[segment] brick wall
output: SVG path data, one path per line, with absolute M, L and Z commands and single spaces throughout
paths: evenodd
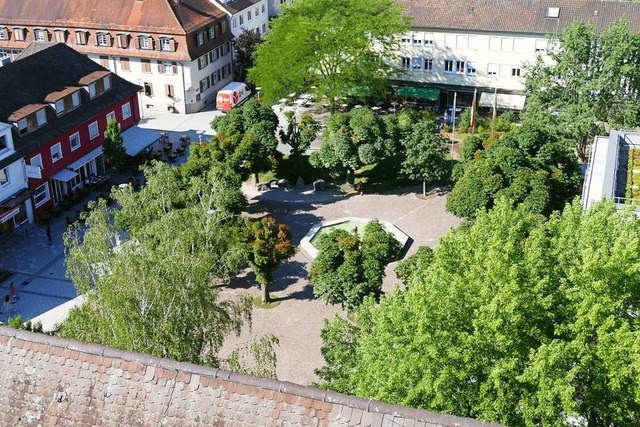
M 0 425 L 5 426 L 177 426 L 353 426 L 470 427 L 493 426 L 478 421 L 383 403 L 291 383 L 259 378 L 196 365 L 33 333 L 0 327 Z

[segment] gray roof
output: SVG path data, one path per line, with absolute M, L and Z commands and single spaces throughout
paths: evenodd
M 564 27 L 577 20 L 594 23 L 597 30 L 601 31 L 617 20 L 628 20 L 633 30 L 640 30 L 640 3 L 624 1 L 582 0 L 413 0 L 397 0 L 404 8 L 404 14 L 412 18 L 414 27 L 450 30 L 472 30 L 477 31 L 534 34 L 551 34 L 560 32 Z M 546 12 L 549 7 L 560 7 L 559 18 L 546 18 Z

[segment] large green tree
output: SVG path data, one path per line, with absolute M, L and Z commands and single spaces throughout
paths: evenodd
M 582 159 L 586 159 L 586 150 L 594 135 L 602 131 L 600 124 L 604 122 L 615 128 L 630 128 L 640 125 L 640 33 L 630 29 L 627 21 L 616 22 L 598 34 L 592 24 L 575 21 L 561 33 L 550 38 L 548 53 L 551 60 L 540 59 L 535 63 L 528 66 L 525 82 L 526 89 L 531 95 L 528 101 L 528 107 L 537 120 L 551 120 L 563 135 L 575 141 L 578 154 Z
M 478 209 L 491 208 L 498 197 L 505 197 L 523 205 L 532 212 L 548 214 L 555 210 L 562 209 L 567 201 L 579 193 L 581 182 L 580 172 L 574 152 L 567 141 L 559 137 L 551 128 L 529 119 L 514 132 L 507 133 L 491 143 L 485 150 L 475 151 L 474 158 L 464 161 L 461 175 L 447 199 L 447 209 L 460 217 L 473 218 Z
M 344 230 L 337 229 L 320 237 L 317 243 L 319 253 L 312 265 L 310 272 L 310 282 L 314 288 L 314 294 L 327 304 L 335 304 L 340 303 L 342 307 L 350 311 L 360 305 L 365 297 L 371 295 L 378 299 L 380 295 L 385 266 L 398 256 L 401 248 L 395 237 L 386 231 L 379 222 L 374 220 L 364 226 L 361 239 L 357 230 L 350 233 Z
M 219 288 L 246 263 L 247 254 L 239 235 L 243 222 L 235 215 L 217 205 L 216 192 L 222 184 L 214 180 L 190 178 L 186 181 L 179 170 L 157 162 L 154 167 L 145 170 L 146 183 L 138 193 L 127 187 L 116 190 L 113 195 L 120 208 L 115 213 L 102 202 L 95 206 L 86 221 L 86 230 L 72 229 L 65 235 L 67 273 L 80 293 L 86 295 L 87 303 L 72 310 L 68 319 L 61 327 L 61 336 L 194 363 L 219 366 L 218 351 L 227 335 L 239 332 L 244 320 L 250 316 L 250 301 L 235 302 L 218 298 Z
M 240 34 L 235 40 L 235 50 L 236 56 L 234 66 L 235 79 L 238 81 L 245 81 L 248 70 L 253 67 L 256 57 L 256 51 L 258 46 L 262 41 L 262 37 L 259 32 L 244 28 Z
M 112 167 L 117 168 L 122 164 L 126 155 L 126 150 L 123 144 L 123 141 L 118 123 L 114 118 L 107 121 L 107 127 L 104 134 L 104 140 L 103 144 L 104 154 L 108 164 Z
M 248 73 L 249 80 L 260 87 L 264 100 L 269 103 L 292 92 L 307 92 L 316 90 L 318 97 L 325 96 L 332 106 L 337 97 L 365 90 L 370 94 L 382 92 L 388 84 L 388 78 L 398 72 L 388 59 L 396 57 L 399 35 L 407 30 L 407 20 L 402 16 L 401 7 L 393 0 L 298 0 L 289 5 L 284 5 L 279 16 L 273 20 L 268 33 L 258 48 L 255 66 Z
M 612 202 L 599 204 L 585 214 L 577 202 L 547 219 L 520 206 L 514 209 L 504 199 L 490 212 L 481 212 L 473 224 L 443 236 L 428 262 L 416 264 L 416 272 L 410 275 L 408 290 L 386 293 L 378 305 L 368 300 L 355 312 L 355 324 L 338 318 L 324 327 L 322 351 L 328 364 L 319 372 L 329 388 L 370 398 L 496 422 L 512 426 L 566 426 L 579 424 L 590 427 L 637 425 L 640 420 L 640 277 L 640 220 L 631 212 L 617 212 Z
M 420 179 L 423 183 L 423 195 L 426 195 L 426 181 L 438 181 L 444 179 L 450 172 L 450 168 L 446 156 L 447 152 L 446 148 L 448 143 L 445 137 L 438 132 L 435 122 L 429 121 L 422 121 L 413 125 L 411 132 L 402 142 L 405 150 L 405 158 L 403 162 L 401 171 L 407 174 L 410 179 Z

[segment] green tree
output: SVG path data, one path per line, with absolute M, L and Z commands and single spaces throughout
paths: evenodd
M 356 230 L 350 234 L 344 230 L 335 230 L 319 238 L 317 245 L 319 253 L 312 265 L 310 272 L 310 282 L 314 288 L 314 294 L 327 304 L 335 304 L 340 303 L 344 309 L 351 311 L 361 304 L 366 296 L 371 295 L 378 299 L 381 293 L 382 280 L 385 266 L 398 256 L 401 248 L 397 240 L 376 221 L 372 221 L 364 227 L 362 240 Z
M 321 149 L 313 153 L 310 158 L 312 165 L 346 172 L 347 182 L 353 184 L 355 170 L 364 165 L 372 163 L 384 156 L 388 138 L 386 132 L 387 127 L 381 118 L 368 109 L 357 109 L 347 113 L 338 113 L 331 116 L 328 120 Z
M 399 37 L 408 27 L 399 5 L 391 0 L 348 0 L 337 2 L 322 0 L 302 0 L 283 7 L 279 16 L 273 21 L 263 43 L 258 46 L 255 66 L 248 73 L 249 80 L 259 87 L 267 104 L 292 92 L 307 92 L 315 90 L 319 98 L 325 96 L 333 107 L 337 97 L 365 91 L 370 95 L 383 92 L 388 87 L 388 78 L 398 71 L 387 59 L 396 57 Z
M 248 235 L 246 239 L 250 247 L 249 252 L 249 265 L 256 275 L 256 279 L 261 286 L 262 294 L 262 303 L 270 303 L 269 286 L 273 278 L 273 273 L 283 262 L 292 257 L 295 253 L 295 247 L 291 241 L 291 233 L 289 227 L 284 224 L 277 224 L 275 219 L 271 217 L 266 217 L 258 221 L 253 222 L 248 225 Z
M 316 138 L 321 127 L 319 122 L 314 119 L 310 114 L 306 113 L 302 114 L 299 122 L 296 120 L 294 111 L 286 111 L 285 115 L 287 122 L 287 129 L 279 131 L 280 141 L 284 144 L 291 146 L 290 156 L 293 158 L 300 158 L 310 146 L 311 142 Z
M 424 271 L 433 260 L 433 249 L 427 246 L 422 246 L 418 248 L 417 252 L 398 264 L 395 270 L 397 276 L 402 282 L 406 287 L 411 279 L 412 280 L 413 275 L 421 271 Z
M 584 214 L 577 201 L 547 220 L 520 206 L 514 209 L 504 199 L 490 212 L 481 211 L 474 223 L 441 237 L 430 262 L 417 265 L 406 291 L 387 292 L 378 305 L 369 299 L 355 312 L 355 324 L 336 319 L 323 328 L 323 350 L 328 364 L 319 372 L 329 388 L 387 402 L 413 406 L 515 426 L 575 425 L 575 420 L 588 427 L 637 425 L 640 415 L 640 326 L 637 315 L 640 308 L 640 273 L 638 258 L 640 251 L 640 220 L 631 212 L 617 212 L 613 203 L 603 202 Z
M 463 163 L 463 174 L 456 183 L 447 200 L 447 209 L 457 215 L 466 218 L 473 218 L 478 209 L 491 208 L 498 197 L 506 197 L 515 202 L 523 204 L 534 213 L 550 214 L 552 211 L 562 209 L 567 201 L 579 193 L 581 182 L 580 172 L 575 155 L 566 141 L 560 138 L 549 128 L 528 120 L 514 132 L 507 133 L 493 142 L 484 150 L 476 151 L 474 158 Z
M 138 352 L 211 366 L 221 366 L 218 352 L 225 338 L 232 333 L 239 333 L 244 320 L 250 317 L 251 303 L 247 297 L 237 302 L 218 299 L 219 288 L 246 263 L 247 255 L 240 237 L 242 222 L 238 217 L 216 208 L 214 195 L 218 186 L 216 182 L 197 180 L 185 182 L 179 169 L 157 163 L 154 167 L 145 170 L 146 184 L 138 193 L 126 188 L 117 190 L 112 194 L 120 207 L 115 214 L 102 202 L 93 208 L 86 221 L 86 231 L 74 227 L 65 236 L 67 274 L 80 293 L 87 297 L 86 303 L 72 311 L 60 330 L 62 336 Z
M 445 137 L 438 132 L 435 122 L 421 121 L 413 126 L 411 134 L 405 139 L 402 142 L 405 149 L 405 158 L 402 163 L 402 172 L 408 175 L 409 179 L 421 179 L 423 183 L 423 195 L 426 195 L 426 181 L 437 181 L 445 179 L 450 172 L 449 164 L 446 158 L 447 150 L 447 141 Z
M 258 46 L 262 41 L 262 37 L 260 33 L 256 31 L 251 31 L 243 27 L 241 34 L 235 39 L 235 52 L 236 54 L 234 71 L 236 80 L 239 81 L 245 81 L 248 70 L 253 67 L 256 57 L 256 51 Z
M 527 102 L 532 115 L 551 120 L 562 134 L 576 143 L 576 148 L 581 159 L 586 159 L 586 150 L 594 135 L 604 130 L 598 124 L 604 122 L 615 128 L 630 128 L 640 126 L 640 33 L 631 30 L 627 21 L 618 21 L 597 35 L 593 24 L 576 21 L 564 29 L 561 34 L 551 37 L 548 51 L 551 61 L 538 60 L 535 64 L 529 64 L 525 81 L 526 91 L 532 95 Z
M 126 155 L 126 152 L 118 123 L 115 119 L 109 119 L 107 122 L 107 127 L 104 134 L 103 148 L 105 157 L 109 165 L 112 167 L 118 168 L 122 163 Z
M 278 155 L 277 150 L 278 141 L 276 137 L 276 131 L 278 127 L 278 118 L 271 108 L 260 105 L 255 99 L 250 99 L 241 106 L 230 111 L 226 114 L 215 118 L 212 122 L 212 127 L 216 132 L 216 136 L 212 137 L 207 150 L 215 161 L 223 162 L 230 168 L 238 173 L 243 179 L 247 179 L 253 173 L 257 183 L 257 173 L 271 169 L 273 158 Z

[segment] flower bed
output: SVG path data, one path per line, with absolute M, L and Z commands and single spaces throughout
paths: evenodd
M 625 192 L 625 196 L 628 200 L 625 202 L 629 204 L 640 205 L 640 148 L 631 148 L 629 151 L 629 158 L 627 168 L 627 178 Z

